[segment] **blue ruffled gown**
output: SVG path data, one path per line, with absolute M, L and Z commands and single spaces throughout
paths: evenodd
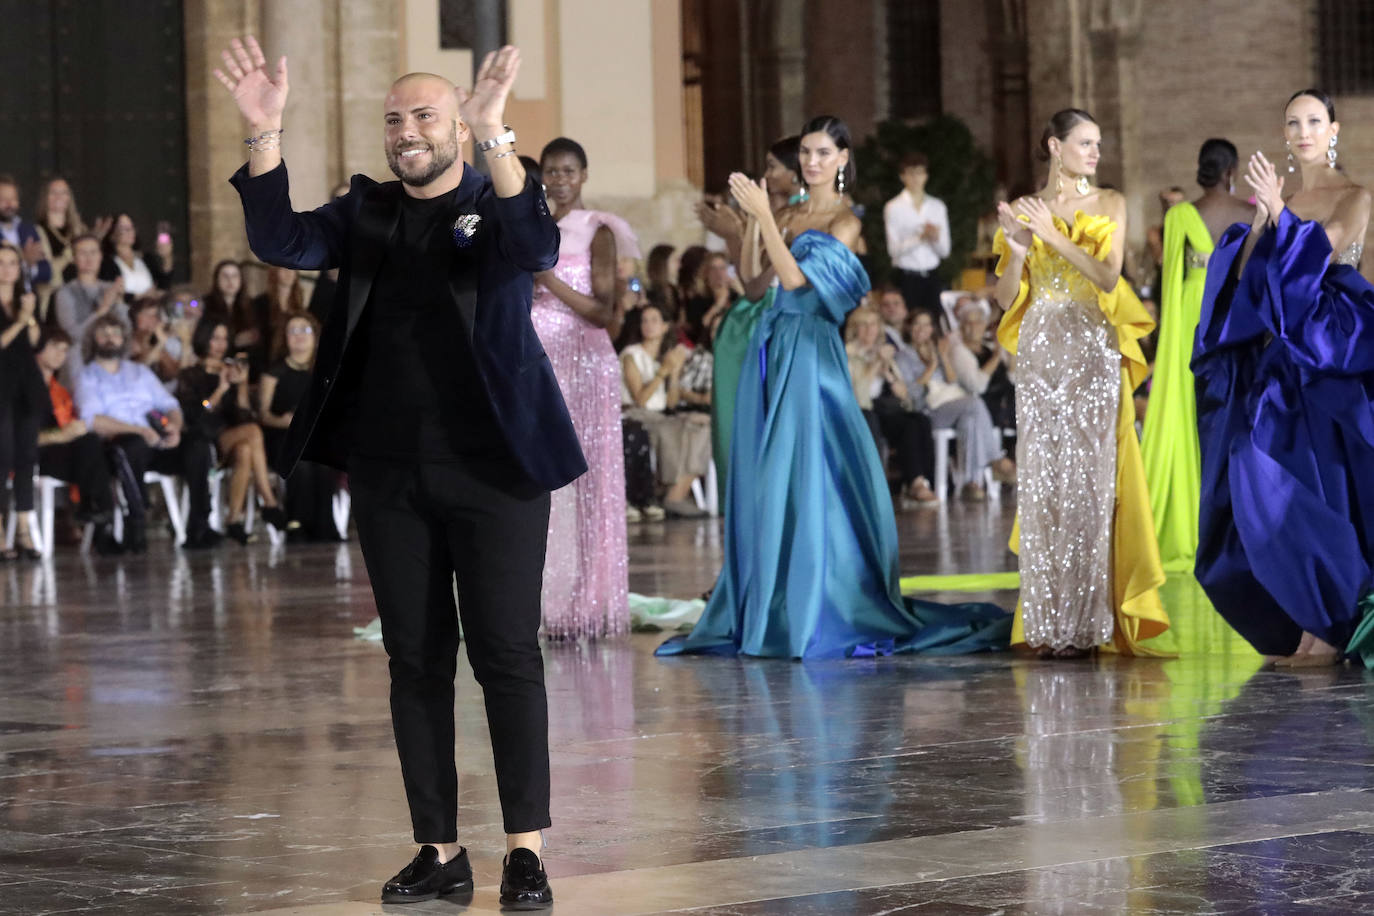
M 1219 614 L 1262 654 L 1287 655 L 1295 651 L 1304 630 L 1345 649 L 1359 621 L 1361 599 L 1370 592 L 1374 548 L 1374 289 L 1350 264 L 1331 262 L 1332 248 L 1322 227 L 1284 210 L 1277 227 L 1259 239 L 1240 277 L 1231 276 L 1249 230 L 1241 224 L 1229 228 L 1211 258 L 1192 364 L 1196 380 L 1202 467 L 1202 492 L 1196 574 Z
M 657 655 L 696 653 L 794 658 L 826 658 L 908 651 L 960 653 L 1008 646 L 1012 615 L 991 604 L 942 605 L 904 599 L 899 592 L 897 534 L 891 499 L 874 441 L 855 399 L 839 327 L 870 286 L 857 257 L 829 234 L 807 230 L 792 243 L 791 252 L 810 284 L 797 290 L 781 290 L 752 333 L 737 393 L 725 512 L 725 564 L 706 609 L 692 632 L 661 645 Z

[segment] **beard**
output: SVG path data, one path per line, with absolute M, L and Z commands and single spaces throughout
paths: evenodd
M 416 171 L 400 156 L 400 152 L 394 147 L 389 147 L 386 151 L 388 165 L 392 172 L 405 184 L 416 187 L 426 186 L 448 170 L 459 159 L 459 147 L 456 124 L 451 125 L 451 133 L 444 143 L 438 146 L 430 145 L 431 156 L 429 166 L 421 171 Z M 425 147 L 410 146 L 409 149 Z
M 107 342 L 94 344 L 93 352 L 96 359 L 107 360 L 122 359 L 123 351 L 123 343 L 116 344 Z

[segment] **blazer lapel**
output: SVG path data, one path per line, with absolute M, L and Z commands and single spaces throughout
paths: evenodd
M 397 227 L 400 214 L 400 182 L 389 182 L 369 188 L 360 207 L 353 239 L 353 248 L 349 278 L 347 319 L 345 341 L 350 339 L 365 306 L 374 280 Z

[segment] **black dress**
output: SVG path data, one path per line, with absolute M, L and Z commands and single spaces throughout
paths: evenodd
M 332 509 L 334 492 L 338 489 L 338 473 L 327 467 L 310 461 L 299 461 L 287 483 L 284 504 L 288 520 L 288 535 L 299 536 L 309 540 L 335 541 L 339 539 L 339 533 L 334 522 Z M 264 373 L 276 379 L 277 383 L 268 409 L 274 416 L 293 412 L 305 395 L 310 382 L 311 370 L 294 369 L 283 361 L 275 364 Z M 280 474 L 280 458 L 287 431 L 283 429 L 263 427 L 268 461 L 273 470 Z
M 6 348 L 0 349 L 0 490 L 4 485 L 4 480 L 13 472 L 14 508 L 18 511 L 30 511 L 34 508 L 33 487 L 33 474 L 37 461 L 37 439 L 40 419 L 47 405 L 47 391 L 35 360 L 27 329 L 21 331 Z M 0 331 L 7 330 L 12 326 L 18 305 L 17 301 L 8 308 L 0 307 Z M 3 509 L 4 492 L 0 492 L 0 509 Z

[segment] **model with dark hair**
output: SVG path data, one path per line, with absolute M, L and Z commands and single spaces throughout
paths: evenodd
M 1208 259 L 1224 229 L 1235 222 L 1250 222 L 1255 208 L 1232 194 L 1238 163 L 1236 149 L 1229 141 L 1213 138 L 1204 142 L 1198 154 L 1197 183 L 1204 189 L 1197 201 L 1177 203 L 1167 211 L 1164 222 L 1162 270 L 1159 288 L 1160 328 L 1141 448 L 1157 540 L 1165 570 L 1191 570 L 1196 554 L 1200 489 L 1200 463 L 1193 375 L 1189 366 L 1207 272 Z
M 556 376 L 588 465 L 587 473 L 551 494 L 547 556 L 543 576 L 543 631 L 546 638 L 561 640 L 605 637 L 629 631 L 625 474 L 620 409 L 621 368 L 606 329 L 614 316 L 618 258 L 639 258 L 637 238 L 627 223 L 617 215 L 584 208 L 581 193 L 588 176 L 588 159 L 581 144 L 561 136 L 545 145 L 539 159 L 540 174 L 561 236 L 558 266 L 538 274 L 530 315 Z
M 753 331 L 737 389 L 726 501 L 724 566 L 703 615 L 691 633 L 660 646 L 659 655 L 695 653 L 801 658 L 841 657 L 900 651 L 966 651 L 1006 644 L 1011 618 L 993 605 L 942 606 L 904 600 L 899 591 L 896 525 L 889 490 L 874 441 L 855 396 L 839 328 L 869 289 L 868 277 L 853 251 L 861 226 L 842 195 L 854 178 L 849 130 L 838 118 L 813 118 L 801 131 L 799 160 L 809 199 L 774 216 L 765 184 L 738 172 L 730 176 L 731 192 L 748 217 L 743 256 L 746 265 L 759 264 L 754 251 L 761 243 L 781 288 Z
M 1330 665 L 1349 652 L 1374 661 L 1374 408 L 1374 290 L 1358 271 L 1371 210 L 1371 194 L 1336 168 L 1340 127 L 1329 97 L 1310 88 L 1291 96 L 1284 113 L 1287 173 L 1256 151 L 1249 159 L 1245 182 L 1254 192 L 1258 205 L 1251 224 L 1227 228 L 1210 259 L 1194 355 L 1202 478 L 1196 576 L 1221 615 L 1258 650 L 1283 667 Z
M 1126 210 L 1122 194 L 1092 185 L 1101 153 L 1101 133 L 1090 113 L 1068 108 L 1053 115 L 1043 134 L 1039 152 L 1049 163 L 1046 185 L 1039 192 L 999 206 L 997 301 L 1006 310 L 997 334 L 1004 349 L 1016 355 L 1016 390 L 1019 539 L 1012 543 L 1020 558 L 1021 591 L 1013 642 L 1036 648 L 1042 657 L 1079 658 L 1110 642 L 1123 654 L 1158 654 L 1140 643 L 1169 627 L 1156 590 L 1163 581 L 1134 424 L 1132 392 L 1149 373 L 1139 342 L 1155 324 L 1122 276 Z

